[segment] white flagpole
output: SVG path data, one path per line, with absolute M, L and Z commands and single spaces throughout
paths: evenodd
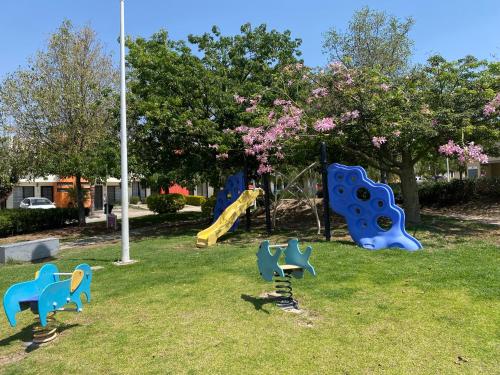
M 129 225 L 128 206 L 129 202 L 128 191 L 128 171 L 127 148 L 126 106 L 126 92 L 125 69 L 125 43 L 124 20 L 124 0 L 120 0 L 120 86 L 120 126 L 121 148 L 121 206 L 122 213 L 121 220 L 122 248 L 120 264 L 126 264 L 131 262 L 129 251 Z

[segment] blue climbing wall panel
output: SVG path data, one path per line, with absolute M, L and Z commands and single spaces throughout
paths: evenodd
M 216 221 L 226 208 L 238 199 L 245 189 L 244 173 L 241 171 L 231 176 L 227 179 L 224 189 L 217 193 L 216 204 L 214 210 L 214 222 Z M 239 224 L 239 219 L 235 221 L 235 222 L 229 231 L 235 231 Z
M 362 167 L 350 166 L 335 163 L 328 166 L 328 185 L 330 200 L 330 206 L 333 211 L 345 217 L 351 237 L 360 246 L 366 249 L 375 250 L 386 248 L 400 248 L 410 251 L 414 251 L 422 248 L 420 242 L 406 232 L 404 211 L 395 204 L 393 191 L 388 185 L 377 183 L 368 178 L 366 172 Z

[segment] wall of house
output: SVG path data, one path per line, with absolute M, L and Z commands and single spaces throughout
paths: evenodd
M 481 170 L 484 171 L 486 177 L 500 177 L 500 162 L 496 162 L 498 163 L 493 163 L 481 166 Z
M 202 183 L 195 187 L 194 194 L 195 195 L 203 196 L 208 198 L 214 194 L 214 190 L 212 186 L 211 186 L 207 183 Z

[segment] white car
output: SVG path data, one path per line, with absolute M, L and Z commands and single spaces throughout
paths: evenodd
M 19 207 L 22 209 L 49 209 L 56 208 L 55 204 L 48 199 L 47 198 L 35 197 L 29 197 L 22 200 Z

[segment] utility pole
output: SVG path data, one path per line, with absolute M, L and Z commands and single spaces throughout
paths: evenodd
M 328 183 L 328 174 L 327 167 L 328 169 L 327 156 L 327 152 L 326 143 L 322 141 L 320 148 L 320 160 L 322 175 L 322 181 L 323 203 L 323 209 L 324 229 L 324 233 L 326 241 L 331 241 L 331 230 L 330 209 L 330 205 Z
M 129 248 L 129 222 L 128 207 L 129 203 L 128 190 L 128 165 L 127 142 L 126 106 L 126 91 L 125 68 L 125 43 L 124 20 L 124 0 L 120 0 L 120 127 L 121 149 L 121 206 L 122 211 L 121 220 L 121 232 L 122 236 L 121 241 L 122 249 L 121 256 L 121 260 L 115 264 L 122 265 L 129 264 L 135 262 L 130 259 Z

